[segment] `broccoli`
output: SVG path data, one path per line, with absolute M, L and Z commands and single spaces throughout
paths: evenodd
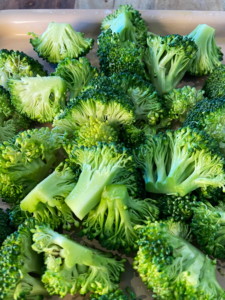
M 143 170 L 146 190 L 153 193 L 170 194 L 183 197 L 192 191 L 200 187 L 206 188 L 208 186 L 225 188 L 225 182 L 224 159 L 218 152 L 218 144 L 211 138 L 204 133 L 193 130 L 188 127 L 184 127 L 174 131 L 166 131 L 166 133 L 160 133 L 154 137 L 148 136 L 145 143 L 139 147 L 136 152 L 136 161 Z
M 143 144 L 146 139 L 146 136 L 145 131 L 132 124 L 130 125 L 124 126 L 120 128 L 119 135 L 119 139 L 124 143 L 127 148 L 131 148 L 134 149 L 138 147 L 142 144 Z
M 34 243 L 31 247 L 39 253 L 44 252 L 45 256 L 46 271 L 42 277 L 44 284 L 50 295 L 56 294 L 63 298 L 67 293 L 74 294 L 78 292 L 83 295 L 91 291 L 101 295 L 107 293 L 112 292 L 118 288 L 118 284 L 120 277 L 120 273 L 124 271 L 124 263 L 126 260 L 117 261 L 116 257 L 112 257 L 110 253 L 104 253 L 98 250 L 92 249 L 79 244 L 65 236 L 53 231 L 49 225 L 37 225 L 35 229 L 32 230 Z
M 53 122 L 53 126 L 61 132 L 67 131 L 69 137 L 71 137 L 75 130 L 90 122 L 90 116 L 92 120 L 97 119 L 102 122 L 108 121 L 107 125 L 114 126 L 116 127 L 121 124 L 124 125 L 128 125 L 134 122 L 135 116 L 134 108 L 130 99 L 123 91 L 122 89 L 115 88 L 114 84 L 110 78 L 105 76 L 99 77 L 90 81 L 88 85 L 78 97 L 70 101 L 65 110 L 60 114 L 56 116 Z
M 32 214 L 28 213 L 27 211 L 23 211 L 20 207 L 20 204 L 16 204 L 11 207 L 8 212 L 9 220 L 9 225 L 14 228 L 17 227 L 26 221 L 26 219 L 28 219 L 32 218 Z
M 145 22 L 141 17 L 140 12 L 136 10 L 130 5 L 120 5 L 119 9 L 118 9 L 113 13 L 105 17 L 102 21 L 101 27 L 101 31 L 104 32 L 111 28 L 112 33 L 119 33 L 121 41 L 129 41 L 133 42 L 138 45 L 142 46 L 146 46 L 147 31 L 147 27 L 146 27 Z
M 0 144 L 0 194 L 4 199 L 6 201 L 10 203 L 17 203 L 22 199 L 41 181 L 46 177 L 51 169 L 57 162 L 57 150 L 61 147 L 63 138 L 56 131 L 52 132 L 48 127 L 43 127 L 39 129 L 28 130 L 20 133 L 12 139 L 4 143 Z
M 133 42 L 129 41 L 124 41 L 126 42 L 121 41 L 119 32 L 112 34 L 111 28 L 106 31 L 102 33 L 98 38 L 98 46 L 97 55 L 99 58 L 100 68 L 104 75 L 109 76 L 113 75 L 113 73 L 128 72 L 132 74 L 136 74 L 140 76 L 144 79 L 150 80 L 145 70 L 145 66 L 143 62 L 143 49 L 138 47 Z
M 205 92 L 206 97 L 210 98 L 208 99 L 213 99 L 223 97 L 225 96 L 225 65 L 220 65 L 220 66 L 214 69 L 213 71 L 206 80 L 204 85 L 203 88 L 203 89 Z
M 11 103 L 10 99 L 10 95 L 9 93 L 4 87 L 0 86 L 0 143 L 12 138 L 20 131 L 28 128 L 30 124 L 30 121 L 16 112 L 15 109 Z
M 110 250 L 124 248 L 126 252 L 137 249 L 137 246 L 135 242 L 137 237 L 133 227 L 138 224 L 142 224 L 149 219 L 155 221 L 158 217 L 159 211 L 155 204 L 156 201 L 150 199 L 140 200 L 133 199 L 129 195 L 125 185 L 112 184 L 105 187 L 102 194 L 100 203 L 92 210 L 89 213 L 84 219 L 82 224 L 85 228 L 78 234 L 81 236 L 87 235 L 88 239 L 97 238 L 102 246 Z
M 181 223 L 175 223 L 171 222 L 167 223 L 158 222 L 152 223 L 148 222 L 146 227 L 141 226 L 137 227 L 139 238 L 138 242 L 139 246 L 139 250 L 135 259 L 133 266 L 139 273 L 143 281 L 147 286 L 147 288 L 153 290 L 154 296 L 158 299 L 176 300 L 181 299 L 185 300 L 192 299 L 204 300 L 207 299 L 224 299 L 225 292 L 217 281 L 215 273 L 216 269 L 216 261 L 212 260 L 191 244 L 185 239 L 189 238 L 188 226 Z
M 0 299 L 9 300 L 15 299 L 16 300 L 39 300 L 48 295 L 41 280 L 43 262 L 42 260 L 42 256 L 38 254 L 31 248 L 32 242 L 32 237 L 31 230 L 35 225 L 35 221 L 31 219 L 19 226 L 18 230 L 10 235 L 4 242 L 0 251 L 0 275 L 1 279 L 0 284 Z
M 218 142 L 220 148 L 224 153 L 225 143 L 225 121 L 224 117 L 225 107 L 225 97 L 221 98 L 213 99 L 206 99 L 198 103 L 190 112 L 186 120 L 183 124 L 184 126 L 188 126 L 194 129 L 201 130 L 205 131 L 208 135 L 212 137 Z
M 1 207 L 0 210 L 0 248 L 2 244 L 9 234 L 10 235 L 12 233 L 14 228 L 10 222 L 10 212 L 8 208 L 6 211 L 6 213 Z
M 225 250 L 224 246 L 225 242 L 225 205 L 223 202 L 219 202 L 217 206 L 213 207 L 210 203 L 201 203 L 196 207 L 194 209 L 194 214 L 191 225 L 192 230 L 197 239 L 197 241 L 201 247 L 207 254 L 212 255 L 216 258 L 225 258 Z
M 8 87 L 8 79 L 12 78 L 16 79 L 20 79 L 23 77 L 34 77 L 38 75 L 41 76 L 46 76 L 48 75 L 47 71 L 43 71 L 43 66 L 36 60 L 35 60 L 31 57 L 27 56 L 24 52 L 15 51 L 11 50 L 9 51 L 5 49 L 1 49 L 3 50 L 0 50 L 0 85 L 7 89 Z
M 198 92 L 195 87 L 191 88 L 190 86 L 186 86 L 184 87 L 179 89 L 175 89 L 170 92 L 170 93 L 163 96 L 164 104 L 167 110 L 168 110 L 167 117 L 170 121 L 179 119 L 178 120 L 183 123 L 186 119 L 188 114 L 193 108 L 196 104 L 203 100 L 204 100 L 204 93 L 206 93 L 202 90 L 198 90 Z
M 124 294 L 122 290 L 117 290 L 114 292 L 107 294 L 102 295 L 92 294 L 90 295 L 90 299 L 93 300 L 126 300 L 137 300 L 136 295 L 128 288 L 126 288 L 127 293 L 129 294 L 128 296 Z
M 27 34 L 34 36 L 30 40 L 34 50 L 38 53 L 39 57 L 41 57 L 51 63 L 58 63 L 68 57 L 69 59 L 77 58 L 81 56 L 84 56 L 91 50 L 94 43 L 94 39 L 90 38 L 85 39 L 83 33 L 77 32 L 73 29 L 71 25 L 66 23 L 57 23 L 51 22 L 48 27 L 46 31 L 41 35 L 30 32 Z
M 147 38 L 147 42 L 148 46 L 144 54 L 144 59 L 149 74 L 152 82 L 156 89 L 160 94 L 166 94 L 175 88 L 180 81 L 183 77 L 185 73 L 189 68 L 191 63 L 195 57 L 197 52 L 197 46 L 192 39 L 175 34 L 176 35 L 158 36 L 152 36 Z
M 64 147 L 68 154 L 71 161 L 76 164 L 80 165 L 81 169 L 82 170 L 77 183 L 75 187 L 70 194 L 66 197 L 65 202 L 79 219 L 81 220 L 100 202 L 102 193 L 105 186 L 113 183 L 116 179 L 125 182 L 129 182 L 130 178 L 128 170 L 131 170 L 132 160 L 132 156 L 130 156 L 128 150 L 121 145 L 109 144 L 100 144 L 91 148 L 83 147 L 77 147 L 76 144 L 65 143 Z
M 192 62 L 188 70 L 189 73 L 193 75 L 202 76 L 209 74 L 207 73 L 212 73 L 213 70 L 221 64 L 220 60 L 223 60 L 223 54 L 221 51 L 221 47 L 216 46 L 215 37 L 215 29 L 205 24 L 199 24 L 188 36 L 188 38 L 192 39 L 196 44 L 198 48 L 197 54 L 195 58 Z
M 79 224 L 73 217 L 72 213 L 68 206 L 64 202 L 64 200 L 74 188 L 78 179 L 79 175 L 79 170 L 76 168 L 72 168 L 66 163 L 61 163 L 55 170 L 55 171 L 38 184 L 25 198 L 21 201 L 20 206 L 23 211 L 28 211 L 29 213 L 33 213 L 33 217 L 39 221 L 50 224 L 53 229 L 58 227 L 59 225 L 63 224 L 63 228 L 68 230 L 71 228 L 71 224 L 78 226 Z
M 51 74 L 51 76 L 59 76 L 65 80 L 69 89 L 70 93 L 70 99 L 72 99 L 76 97 L 81 91 L 89 82 L 92 79 L 99 76 L 99 72 L 98 72 L 97 68 L 92 67 L 90 63 L 87 58 L 82 57 L 78 59 L 80 60 L 67 58 L 62 61 L 60 61 L 54 73 Z
M 9 89 L 11 96 L 11 100 L 17 111 L 33 120 L 43 123 L 48 122 L 52 122 L 55 116 L 60 110 L 65 108 L 66 103 L 67 91 L 67 84 L 63 79 L 58 76 L 52 77 L 41 77 L 25 77 L 20 80 L 16 79 L 10 79 L 8 82 Z

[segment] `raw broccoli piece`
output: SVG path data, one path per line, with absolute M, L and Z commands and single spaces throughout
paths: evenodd
M 48 127 L 43 127 L 39 129 L 28 130 L 20 133 L 12 139 L 4 143 L 0 144 L 0 194 L 6 202 L 13 203 L 17 203 L 22 199 L 40 182 L 48 175 L 50 170 L 57 162 L 57 150 L 61 147 L 63 138 L 56 131 L 52 132 Z
M 84 56 L 91 50 L 94 43 L 94 39 L 90 38 L 84 39 L 84 33 L 77 32 L 73 29 L 71 25 L 66 23 L 57 23 L 51 22 L 48 27 L 46 31 L 40 35 L 30 32 L 27 34 L 34 36 L 30 40 L 34 50 L 38 53 L 39 57 L 41 57 L 51 63 L 58 63 L 66 58 L 72 59 Z
M 137 300 L 136 296 L 128 287 L 126 290 L 128 294 L 128 296 L 124 294 L 122 290 L 117 290 L 114 292 L 107 294 L 102 295 L 92 294 L 90 295 L 90 299 L 93 300 L 126 300 Z
M 98 72 L 97 68 L 91 66 L 91 65 L 87 58 L 82 57 L 78 59 L 80 60 L 67 58 L 62 61 L 60 61 L 54 73 L 51 74 L 51 76 L 59 76 L 65 80 L 69 89 L 70 93 L 70 99 L 72 99 L 78 96 L 78 95 L 81 91 L 89 82 L 92 79 L 99 76 L 99 72 Z
M 107 293 L 112 292 L 118 288 L 118 284 L 121 272 L 124 272 L 124 263 L 126 260 L 117 261 L 116 257 L 112 257 L 110 253 L 104 253 L 98 250 L 92 249 L 79 244 L 65 236 L 53 231 L 49 225 L 39 225 L 32 232 L 34 233 L 33 237 L 34 243 L 31 247 L 39 253 L 44 252 L 45 256 L 46 271 L 42 277 L 44 284 L 50 295 L 56 294 L 63 298 L 68 293 L 73 295 L 77 292 L 83 295 L 91 291 L 101 295 Z
M 20 204 L 18 204 L 11 207 L 8 212 L 9 218 L 9 223 L 11 227 L 17 227 L 23 223 L 28 219 L 32 218 L 32 214 L 28 213 L 27 211 L 23 211 L 20 207 Z
M 61 163 L 55 170 L 55 171 L 42 181 L 21 201 L 20 206 L 23 211 L 27 211 L 33 214 L 33 217 L 39 221 L 49 224 L 53 229 L 58 227 L 62 224 L 64 229 L 71 230 L 71 223 L 78 227 L 79 223 L 74 219 L 72 212 L 69 208 L 64 202 L 64 200 L 74 188 L 79 177 L 79 172 L 78 168 L 74 168 L 70 167 L 67 163 Z
M 140 12 L 136 10 L 130 5 L 120 5 L 119 9 L 118 9 L 113 13 L 105 17 L 102 21 L 101 27 L 101 31 L 104 32 L 111 28 L 112 33 L 119 33 L 121 41 L 129 41 L 133 42 L 138 45 L 142 46 L 146 46 L 147 31 L 147 27 L 146 27 L 145 22 L 141 17 Z
M 134 149 L 138 147 L 145 142 L 146 138 L 146 134 L 145 134 L 144 130 L 143 130 L 132 124 L 130 125 L 124 126 L 120 128 L 119 135 L 119 137 L 120 141 L 124 143 L 127 148 L 131 148 Z
M 212 255 L 216 258 L 225 258 L 225 250 L 224 246 L 225 242 L 225 204 L 219 201 L 218 206 L 214 207 L 209 203 L 201 203 L 196 207 L 194 209 L 194 214 L 191 225 L 192 230 L 197 239 L 198 243 L 201 247 L 207 254 Z
M 10 95 L 8 91 L 0 85 L 0 143 L 12 138 L 20 131 L 28 128 L 30 124 L 30 121 L 16 112 L 15 109 L 11 103 L 10 99 Z
M 188 38 L 192 39 L 196 44 L 198 48 L 197 54 L 195 58 L 192 62 L 188 70 L 189 73 L 193 75 L 202 76 L 209 74 L 207 73 L 212 73 L 213 70 L 221 64 L 220 60 L 223 60 L 223 54 L 221 51 L 221 47 L 216 46 L 215 37 L 215 29 L 205 24 L 199 24 L 188 36 Z
M 124 184 L 130 180 L 128 172 L 131 168 L 132 158 L 127 149 L 120 145 L 117 146 L 113 144 L 100 144 L 91 148 L 83 147 L 78 148 L 76 144 L 69 143 L 64 145 L 64 147 L 68 154 L 71 161 L 76 164 L 80 165 L 82 171 L 75 187 L 70 194 L 66 197 L 65 202 L 71 209 L 77 217 L 81 220 L 100 202 L 102 193 L 105 186 L 112 184 L 115 180 L 119 178 L 121 183 L 122 179 Z
M 90 82 L 83 92 L 75 99 L 71 100 L 64 112 L 56 116 L 52 125 L 61 132 L 67 132 L 69 137 L 71 137 L 74 131 L 78 129 L 82 126 L 90 122 L 90 116 L 93 120 L 97 119 L 102 122 L 108 121 L 107 125 L 117 127 L 121 124 L 123 125 L 134 123 L 135 117 L 134 108 L 129 97 L 124 93 L 122 89 L 115 88 L 114 84 L 110 78 L 104 76 L 91 80 Z
M 114 250 L 124 248 L 126 252 L 133 250 L 137 250 L 137 244 L 135 243 L 137 236 L 134 230 L 134 226 L 143 224 L 145 221 L 150 220 L 155 221 L 158 217 L 159 211 L 155 204 L 156 201 L 149 199 L 142 200 L 134 199 L 129 196 L 126 185 L 113 184 L 105 187 L 102 194 L 100 203 L 92 210 L 89 213 L 83 221 L 82 225 L 85 227 L 79 234 L 81 236 L 87 235 L 87 238 L 91 240 L 97 238 L 102 246 L 110 250 Z
M 205 92 L 205 96 L 209 98 L 209 99 L 213 99 L 223 97 L 225 96 L 225 65 L 220 65 L 220 66 L 214 69 L 213 71 L 206 80 L 204 86 L 203 85 L 203 89 Z
M 7 237 L 8 236 L 12 233 L 14 228 L 13 227 L 11 223 L 10 225 L 10 222 L 9 209 L 6 210 L 6 213 L 1 207 L 0 209 L 0 247 L 1 247 L 3 242 Z
M 0 284 L 0 299 L 9 300 L 15 299 L 16 300 L 39 300 L 48 295 L 41 280 L 43 262 L 42 260 L 42 256 L 38 254 L 31 248 L 32 240 L 31 228 L 34 228 L 35 224 L 34 220 L 30 219 L 23 224 L 19 226 L 18 230 L 6 238 L 0 251 L 0 275 L 1 279 Z
M 136 161 L 143 170 L 146 190 L 153 193 L 168 194 L 178 195 L 182 197 L 194 190 L 201 187 L 205 188 L 208 186 L 225 188 L 225 182 L 224 159 L 218 151 L 218 144 L 212 139 L 204 133 L 193 130 L 188 127 L 184 127 L 174 131 L 166 131 L 166 133 L 160 133 L 154 137 L 148 136 L 146 141 L 136 152 Z
M 17 79 L 21 79 L 23 77 L 34 77 L 38 75 L 41 76 L 46 76 L 48 75 L 47 71 L 43 70 L 43 66 L 36 60 L 22 52 L 10 50 L 10 51 L 4 49 L 0 50 L 0 85 L 7 89 L 8 87 L 8 80 L 11 78 Z
M 225 292 L 217 281 L 215 273 L 216 269 L 216 261 L 211 259 L 196 248 L 185 239 L 189 236 L 188 227 L 180 223 L 150 223 L 145 227 L 141 226 L 137 227 L 139 238 L 139 250 L 134 262 L 133 266 L 139 273 L 143 281 L 147 286 L 147 288 L 153 290 L 154 296 L 158 299 L 176 300 L 181 299 L 185 300 L 192 299 L 204 300 L 207 299 L 224 299 Z
M 188 114 L 193 108 L 196 104 L 203 100 L 204 100 L 204 93 L 206 93 L 202 90 L 196 90 L 195 86 L 192 89 L 189 85 L 184 87 L 179 89 L 175 89 L 170 92 L 170 93 L 163 96 L 164 104 L 166 108 L 167 111 L 168 109 L 167 117 L 169 121 L 176 120 L 178 120 L 183 123 L 186 119 Z
M 101 34 L 98 38 L 98 46 L 97 55 L 99 58 L 100 68 L 104 75 L 109 76 L 113 75 L 113 73 L 128 72 L 132 74 L 136 74 L 143 77 L 143 78 L 148 80 L 150 78 L 145 71 L 145 66 L 143 62 L 143 49 L 138 47 L 134 42 L 128 41 L 123 42 L 120 38 L 120 34 L 112 33 L 111 29 L 108 29 L 107 31 Z
M 197 46 L 191 38 L 185 37 L 175 34 L 176 35 L 158 36 L 152 36 L 147 38 L 147 42 L 148 46 L 144 54 L 144 60 L 146 64 L 148 72 L 152 82 L 156 89 L 160 94 L 166 94 L 175 88 L 180 81 L 183 77 L 185 73 L 189 68 L 193 60 L 196 56 L 197 50 Z
M 216 205 L 217 202 L 218 204 L 218 201 L 224 201 L 225 203 L 225 194 L 222 189 L 223 188 L 214 188 L 210 186 L 209 186 L 206 188 L 197 189 L 195 192 L 197 197 L 200 202 L 205 202 L 205 201 L 209 202 L 214 205 Z
M 20 80 L 16 79 L 10 79 L 8 82 L 9 89 L 11 96 L 11 100 L 17 111 L 33 120 L 43 123 L 48 122 L 52 122 L 56 114 L 60 112 L 60 110 L 65 108 L 66 103 L 67 91 L 67 84 L 63 79 L 58 76 L 50 77 L 41 77 L 25 77 Z
M 225 109 L 225 97 L 222 98 L 212 99 L 207 98 L 196 105 L 190 112 L 186 120 L 183 125 L 200 130 L 204 130 L 208 135 L 212 137 L 218 142 L 220 148 L 224 153 L 225 143 L 225 121 L 224 117 Z

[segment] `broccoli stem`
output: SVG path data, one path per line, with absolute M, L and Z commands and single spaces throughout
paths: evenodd
M 119 14 L 117 18 L 113 20 L 110 26 L 110 28 L 112 31 L 112 33 L 120 33 L 120 37 L 121 41 L 132 41 L 134 42 L 136 40 L 134 35 L 135 29 L 131 21 L 132 16 L 131 12 L 127 11 L 123 11 L 125 12 Z

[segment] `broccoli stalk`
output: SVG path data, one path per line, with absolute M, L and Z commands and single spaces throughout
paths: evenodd
M 195 299 L 201 300 L 210 299 L 223 299 L 225 296 L 225 292 L 217 281 L 215 273 L 216 267 L 216 261 L 213 261 L 185 239 L 189 234 L 187 227 L 179 223 L 175 223 L 171 222 L 167 223 L 148 223 L 147 227 L 137 226 L 137 230 L 139 235 L 139 250 L 133 265 L 135 269 L 139 272 L 143 282 L 147 285 L 148 289 L 152 289 L 156 297 L 172 300 L 184 299 L 182 300 Z M 179 236 L 182 232 L 183 237 Z
M 190 66 L 188 71 L 193 75 L 203 76 L 209 74 L 207 73 L 212 73 L 213 70 L 221 64 L 220 60 L 223 60 L 223 54 L 221 51 L 221 47 L 216 46 L 215 37 L 215 29 L 205 24 L 200 24 L 187 36 L 195 42 L 198 48 L 197 54 L 195 58 L 192 62 Z
M 128 164 L 132 159 L 132 157 L 128 155 L 127 149 L 117 147 L 113 144 L 106 145 L 105 144 L 90 148 L 83 147 L 79 148 L 75 145 L 74 149 L 71 144 L 65 146 L 66 150 L 70 157 L 70 160 L 80 166 L 82 171 L 75 187 L 70 194 L 66 197 L 65 202 L 71 209 L 77 217 L 81 220 L 100 202 L 102 193 L 105 186 L 109 185 L 119 177 Z M 129 181 L 129 176 L 126 180 Z
M 102 246 L 113 250 L 121 248 L 125 248 L 128 253 L 131 249 L 136 250 L 137 246 L 135 243 L 137 236 L 133 228 L 135 225 L 144 223 L 146 220 L 150 219 L 154 221 L 158 216 L 158 210 L 154 203 L 154 200 L 149 199 L 143 200 L 136 200 L 131 198 L 128 193 L 126 186 L 124 185 L 113 184 L 105 187 L 99 205 L 92 210 L 90 212 L 84 220 L 82 224 L 85 228 L 79 233 L 81 236 L 86 235 L 89 239 L 98 238 L 100 243 Z
M 51 63 L 58 63 L 67 57 L 71 59 L 81 57 L 79 56 L 84 56 L 91 50 L 94 43 L 94 39 L 85 39 L 83 33 L 77 32 L 73 29 L 71 25 L 66 23 L 57 23 L 51 22 L 48 27 L 46 31 L 41 35 L 36 34 L 32 32 L 29 32 L 28 35 L 33 35 L 34 39 L 30 38 L 30 42 L 32 45 L 34 50 L 38 53 L 39 57 L 41 57 Z
M 88 248 L 79 244 L 72 240 L 50 229 L 49 225 L 39 225 L 32 232 L 34 233 L 33 237 L 34 243 L 31 247 L 38 253 L 45 252 L 45 258 L 46 270 L 42 278 L 42 279 L 50 295 L 56 294 L 63 298 L 67 293 L 74 294 L 78 292 L 83 295 L 91 291 L 101 295 L 105 293 L 112 292 L 118 288 L 117 282 L 119 282 L 120 273 L 124 271 L 124 260 L 118 261 L 108 253 L 103 253 L 97 250 Z

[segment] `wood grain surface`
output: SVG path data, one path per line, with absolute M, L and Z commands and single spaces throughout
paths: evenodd
M 137 9 L 152 9 L 175 10 L 223 10 L 223 3 L 225 9 L 225 0 L 0 0 L 0 9 L 49 9 L 64 9 L 68 8 L 85 9 L 111 9 L 118 8 L 120 4 L 131 4 Z

